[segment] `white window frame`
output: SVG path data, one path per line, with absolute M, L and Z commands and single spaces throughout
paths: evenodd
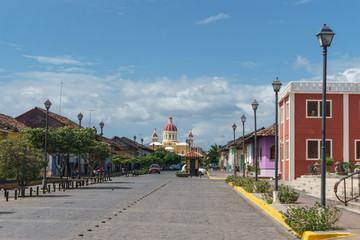
M 321 143 L 322 139 L 306 139 L 306 160 L 310 160 L 312 161 L 321 159 Z M 318 157 L 316 158 L 308 158 L 308 141 L 317 141 L 318 143 Z M 330 141 L 330 157 L 333 158 L 333 146 L 332 139 L 326 139 L 326 141 Z
M 288 120 L 290 115 L 290 105 L 289 100 L 286 104 L 286 120 Z
M 284 106 L 282 106 L 280 110 L 280 122 L 283 123 L 284 121 Z
M 320 106 L 321 108 L 320 104 L 322 101 L 322 99 L 306 99 L 306 118 L 322 118 L 320 111 Z M 316 116 L 308 116 L 308 102 L 317 102 L 318 106 L 318 115 Z M 327 100 L 325 101 L 330 103 L 330 112 L 329 116 L 325 117 L 328 118 L 332 118 L 332 100 Z
M 284 157 L 287 162 L 290 158 L 290 143 L 288 139 L 285 143 L 285 155 Z M 287 144 L 289 146 L 286 147 Z
M 357 147 L 356 149 L 357 142 L 360 142 L 360 139 L 355 139 L 354 145 L 355 143 L 354 148 L 354 155 L 355 153 L 354 157 L 355 161 L 360 161 L 360 159 L 356 159 L 357 153 Z

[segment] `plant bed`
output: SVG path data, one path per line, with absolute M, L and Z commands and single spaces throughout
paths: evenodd
M 183 172 L 177 171 L 176 173 L 176 177 L 180 177 L 187 178 L 188 176 L 189 175 L 185 172 Z

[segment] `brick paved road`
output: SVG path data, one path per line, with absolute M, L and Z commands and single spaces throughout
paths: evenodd
M 0 239 L 215 239 L 295 239 L 283 227 L 243 200 L 240 196 L 221 180 L 210 180 L 206 177 L 185 179 L 175 178 L 173 172 L 167 172 L 159 175 L 155 174 L 136 177 L 124 177 L 114 178 L 113 182 L 98 184 L 85 188 L 61 192 L 52 193 L 43 197 L 22 199 L 8 203 L 0 202 Z

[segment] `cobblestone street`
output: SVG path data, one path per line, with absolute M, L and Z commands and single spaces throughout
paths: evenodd
M 174 172 L 162 172 L 164 173 L 134 177 L 115 177 L 112 182 L 92 185 L 84 188 L 48 194 L 42 197 L 21 199 L 0 204 L 0 239 L 215 239 L 294 239 L 286 229 L 257 209 L 250 205 L 222 180 L 211 180 L 207 177 L 182 179 L 174 177 Z

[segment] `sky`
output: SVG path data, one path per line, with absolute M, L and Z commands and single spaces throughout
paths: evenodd
M 110 138 L 114 136 L 142 139 L 148 144 L 155 127 L 160 137 L 170 115 L 178 129 L 178 140 L 184 142 L 191 128 L 194 136 L 194 144 L 206 150 L 213 144 L 223 145 L 233 139 L 232 125 L 237 123 L 236 137 L 242 136 L 242 123 L 240 119 L 244 113 L 247 118 L 245 125 L 245 134 L 254 131 L 254 115 L 251 105 L 255 98 L 259 103 L 257 113 L 257 127 L 267 127 L 275 122 L 275 95 L 271 84 L 277 76 L 285 87 L 290 81 L 322 81 L 322 50 L 315 36 L 325 23 L 336 33 L 328 52 L 328 81 L 360 82 L 360 46 L 356 40 L 360 35 L 359 28 L 354 26 L 360 22 L 360 1 L 356 0 L 130 0 L 0 0 L 0 113 L 15 117 L 35 107 L 44 108 L 44 103 L 48 98 L 52 103 L 50 111 L 66 117 L 76 122 L 78 113 L 83 113 L 82 127 L 99 127 L 100 120 L 104 122 L 104 136 Z

